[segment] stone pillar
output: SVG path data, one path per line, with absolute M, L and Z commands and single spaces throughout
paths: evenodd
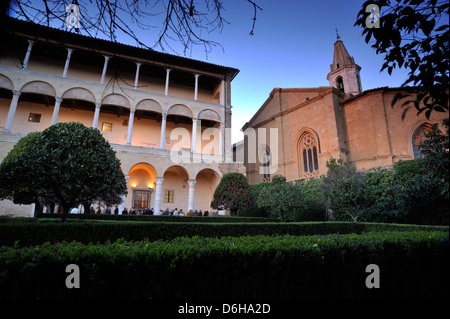
M 155 184 L 156 184 L 155 191 L 155 205 L 154 214 L 156 215 L 160 215 L 161 204 L 162 190 L 163 177 L 156 177 Z
M 132 134 L 134 119 L 135 111 L 134 109 L 130 109 L 130 112 L 128 126 L 127 141 L 127 145 L 131 145 Z
M 221 124 L 221 131 L 219 143 L 220 143 L 220 154 L 222 158 L 223 162 L 224 161 L 225 149 L 225 120 L 222 120 L 220 126 Z
M 196 153 L 196 146 L 197 128 L 197 123 L 198 119 L 197 118 L 193 118 L 192 121 L 193 121 L 192 132 L 191 153 Z
M 28 41 L 29 45 L 28 46 L 25 58 L 24 59 L 23 65 L 23 69 L 24 71 L 27 67 L 31 53 L 32 48 L 35 41 L 29 40 Z
M 198 100 L 198 79 L 200 75 L 198 74 L 194 74 L 195 78 L 195 87 L 194 100 Z
M 18 103 L 19 97 L 21 93 L 21 92 L 17 90 L 13 90 L 13 96 L 11 101 L 10 106 L 5 125 L 4 130 L 9 131 L 11 131 L 11 129 L 14 119 Z
M 160 144 L 160 149 L 164 149 L 165 147 L 165 137 L 166 125 L 167 113 L 164 112 L 162 115 L 161 131 Z
M 141 64 L 142 63 L 136 62 L 136 67 L 137 65 L 135 79 L 134 90 L 136 90 L 138 85 L 139 73 L 140 68 Z
M 171 69 L 166 69 L 166 75 L 165 90 L 165 95 L 168 95 L 169 83 L 169 77 Z
M 190 210 L 194 210 L 194 198 L 195 188 L 196 180 L 194 179 L 190 179 L 189 182 L 189 190 L 188 207 L 188 211 Z
M 221 105 L 225 105 L 225 80 L 223 80 L 221 81 L 222 87 L 220 98 L 220 103 Z
M 98 124 L 99 116 L 101 105 L 101 103 L 96 103 L 96 106 L 94 116 L 92 127 L 95 128 L 97 128 Z
M 73 53 L 73 49 L 69 48 L 67 48 L 68 52 L 66 60 L 64 69 L 62 77 L 65 78 L 67 77 L 67 74 L 70 62 L 72 51 Z
M 232 109 L 231 102 L 231 88 L 230 77 L 226 76 L 224 80 L 225 88 L 225 93 L 224 97 L 225 101 L 224 100 L 225 116 L 224 120 L 225 122 L 225 130 L 223 138 L 224 142 L 224 156 L 225 162 L 233 162 L 233 156 L 231 142 L 231 120 L 232 114 L 231 107 Z
M 104 57 L 105 59 L 102 75 L 100 84 L 104 84 L 104 82 L 106 74 L 108 62 L 110 58 L 110 56 L 105 55 Z
M 51 124 L 52 125 L 56 124 L 57 122 L 58 117 L 59 113 L 60 105 L 63 99 L 61 98 L 63 97 L 56 97 L 55 100 L 55 104 L 52 117 Z

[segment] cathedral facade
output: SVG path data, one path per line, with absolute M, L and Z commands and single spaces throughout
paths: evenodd
M 115 151 L 128 184 L 128 193 L 119 208 L 138 211 L 153 209 L 157 215 L 161 210 L 182 210 L 185 214 L 190 210 L 211 210 L 210 205 L 214 191 L 222 175 L 236 169 L 232 161 L 231 136 L 231 82 L 238 73 L 237 69 L 213 64 L 81 35 L 9 18 L 6 30 L 2 30 L 2 49 L 0 57 L 0 162 L 21 138 L 31 132 L 43 130 L 56 123 L 74 121 L 99 130 Z M 19 216 L 31 216 L 34 211 L 33 205 L 15 205 L 9 200 L 0 201 L 0 213 Z
M 449 116 L 448 112 L 444 113 L 433 112 L 429 120 L 423 115 L 418 115 L 415 109 L 410 109 L 402 120 L 403 109 L 401 105 L 405 100 L 399 100 L 392 108 L 391 103 L 394 96 L 398 93 L 404 93 L 405 89 L 384 87 L 363 91 L 360 76 L 360 66 L 356 64 L 354 59 L 347 51 L 339 36 L 334 45 L 333 61 L 327 76 L 330 86 L 311 88 L 274 88 L 265 102 L 250 120 L 243 127 L 244 141 L 235 146 L 235 156 L 236 160 L 245 162 L 247 179 L 252 184 L 268 180 L 275 174 L 283 175 L 290 181 L 320 176 L 327 173 L 326 163 L 332 157 L 336 159 L 342 158 L 353 162 L 359 171 L 392 165 L 399 161 L 421 157 L 420 151 L 417 146 L 433 123 L 440 123 L 442 119 Z

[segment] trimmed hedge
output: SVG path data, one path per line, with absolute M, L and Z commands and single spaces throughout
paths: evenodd
M 122 238 L 126 240 L 171 240 L 177 237 L 211 237 L 273 235 L 323 235 L 335 233 L 345 234 L 350 233 L 360 233 L 374 231 L 381 231 L 448 230 L 446 226 L 426 226 L 395 224 L 369 223 L 337 222 L 274 223 L 202 223 L 188 222 L 184 223 L 178 222 L 171 223 L 167 222 L 141 222 L 119 221 L 96 221 L 68 220 L 65 224 L 55 220 L 43 220 L 35 223 L 0 223 L 0 245 L 13 245 L 18 241 L 21 246 L 36 245 L 48 242 L 53 243 L 65 241 L 75 241 L 83 243 L 103 243 L 107 241 L 114 241 Z
M 30 298 L 75 299 L 91 298 L 188 299 L 254 299 L 387 298 L 418 298 L 432 299 L 449 297 L 449 261 L 448 240 L 442 241 L 445 232 L 437 231 L 417 232 L 399 232 L 395 232 L 316 236 L 257 236 L 210 238 L 199 237 L 179 238 L 169 241 L 143 241 L 135 242 L 120 240 L 113 243 L 97 244 L 84 244 L 77 242 L 68 242 L 31 247 L 0 247 L 0 299 Z M 366 267 L 371 263 L 380 267 L 380 288 L 368 289 L 365 284 L 367 276 Z M 70 264 L 76 264 L 80 270 L 80 288 L 68 289 L 65 284 L 68 274 L 65 267 Z
M 72 219 L 93 220 L 111 220 L 132 221 L 155 222 L 194 222 L 217 223 L 223 222 L 227 223 L 258 222 L 275 222 L 279 220 L 271 218 L 266 218 L 259 216 L 244 216 L 240 217 L 232 216 L 234 217 L 226 216 L 177 216 L 155 215 L 139 215 L 129 214 L 125 215 L 105 214 L 70 214 L 68 218 Z M 38 218 L 50 218 L 61 219 L 61 214 L 55 214 L 43 214 Z

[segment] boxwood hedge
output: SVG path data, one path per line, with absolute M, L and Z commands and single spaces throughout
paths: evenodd
M 403 231 L 412 230 L 444 230 L 449 228 L 442 226 L 424 226 L 396 224 L 370 223 L 335 222 L 273 223 L 266 222 L 262 223 L 235 223 L 155 222 L 150 222 L 74 220 L 63 223 L 56 220 L 41 220 L 37 222 L 14 222 L 0 223 L 0 245 L 14 245 L 17 241 L 23 246 L 41 244 L 47 242 L 75 241 L 85 243 L 102 243 L 109 240 L 114 241 L 122 238 L 126 240 L 170 240 L 177 237 L 191 237 L 195 236 L 210 237 L 273 235 L 308 235 L 337 233 L 341 234 L 391 230 Z
M 276 299 L 303 298 L 308 299 L 351 298 L 448 298 L 449 279 L 448 274 L 449 261 L 448 240 L 443 241 L 444 231 L 392 231 L 355 234 L 338 234 L 307 236 L 294 236 L 290 235 L 225 237 L 219 238 L 197 237 L 181 237 L 166 241 L 129 241 L 121 240 L 99 244 L 86 244 L 75 241 L 24 247 L 16 246 L 4 246 L 0 248 L 0 298 L 44 298 L 79 299 L 90 298 L 189 299 Z M 65 282 L 68 276 L 66 266 L 74 263 L 80 268 L 80 288 L 67 289 Z M 368 276 L 366 266 L 370 264 L 377 264 L 380 270 L 380 288 L 368 289 L 365 283 Z M 83 224 L 85 228 L 93 224 Z

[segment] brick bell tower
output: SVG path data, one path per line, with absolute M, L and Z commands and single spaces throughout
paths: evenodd
M 360 71 L 361 67 L 355 63 L 354 58 L 350 56 L 340 38 L 339 34 L 337 34 L 337 39 L 334 45 L 334 49 L 333 62 L 330 66 L 330 71 L 327 76 L 327 79 L 332 87 L 339 89 L 341 93 L 348 95 L 357 95 L 362 92 L 362 89 L 360 75 Z

